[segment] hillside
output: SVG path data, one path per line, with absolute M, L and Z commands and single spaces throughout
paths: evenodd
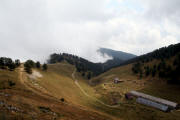
M 90 80 L 90 83 L 97 93 L 102 95 L 99 99 L 107 103 L 108 104 L 117 105 L 121 105 L 118 107 L 122 109 L 118 110 L 120 111 L 119 116 L 124 119 L 137 120 L 141 119 L 146 120 L 158 119 L 159 120 L 168 120 L 173 119 L 178 120 L 180 117 L 180 111 L 178 110 L 173 111 L 169 113 L 165 113 L 150 107 L 145 106 L 138 104 L 134 101 L 129 101 L 124 98 L 124 94 L 130 91 L 134 90 L 142 92 L 151 95 L 162 98 L 179 103 L 180 103 L 180 96 L 179 98 L 180 89 L 179 85 L 175 85 L 167 84 L 164 79 L 157 77 L 147 76 L 149 77 L 143 76 L 140 80 L 139 75 L 138 75 L 132 72 L 132 64 L 128 64 L 120 67 L 114 68 Z M 114 83 L 114 78 L 118 77 L 121 81 L 123 81 L 117 84 Z M 148 63 L 149 65 L 154 63 Z M 114 110 L 113 112 L 118 112 Z
M 121 64 L 127 60 L 131 59 L 136 57 L 137 56 L 129 53 L 128 53 L 120 51 L 113 50 L 111 49 L 104 48 L 100 48 L 96 51 L 99 52 L 102 56 L 107 55 L 113 58 L 109 60 L 102 64 L 105 71 L 106 71 L 112 68 Z
M 10 80 L 16 84 L 11 87 L 1 87 L 0 93 L 0 98 L 1 104 L 6 104 L 6 106 L 14 106 L 9 110 L 8 108 L 1 106 L 1 111 L 0 118 L 12 119 L 19 118 L 28 120 L 35 119 L 40 119 L 49 120 L 53 119 L 78 120 L 91 120 L 95 119 L 100 120 L 120 119 L 139 120 L 139 118 L 150 120 L 152 120 L 152 117 L 159 119 L 167 120 L 171 118 L 176 120 L 176 118 L 180 117 L 178 111 L 174 111 L 173 113 L 164 113 L 155 109 L 136 104 L 131 101 L 126 101 L 123 94 L 130 90 L 140 90 L 149 93 L 167 98 L 174 101 L 179 102 L 180 97 L 173 97 L 179 93 L 177 87 L 165 86 L 163 84 L 159 87 L 154 86 L 153 81 L 152 83 L 145 80 L 139 80 L 137 76 L 131 71 L 131 65 L 129 65 L 113 69 L 91 80 L 99 79 L 102 83 L 95 86 L 88 85 L 89 81 L 83 78 L 79 73 L 75 72 L 75 67 L 71 65 L 66 62 L 59 63 L 48 65 L 48 71 L 43 71 L 39 69 L 33 68 L 33 74 L 31 75 L 26 74 L 23 70 L 23 66 L 22 66 L 14 71 L 4 70 L 0 71 L 1 81 L 5 79 Z M 116 76 L 125 81 L 124 83 L 117 84 L 113 84 L 112 80 Z M 169 89 L 175 94 L 165 94 Z M 163 94 L 159 93 L 164 90 Z M 159 92 L 156 92 L 157 89 Z M 15 113 L 12 111 L 16 111 Z
M 138 74 L 140 78 L 144 76 L 146 76 L 146 77 L 150 75 L 153 77 L 157 77 L 161 79 L 165 79 L 169 84 L 179 84 L 180 86 L 180 75 L 178 74 L 180 70 L 180 43 L 173 45 L 169 45 L 168 47 L 164 47 L 153 51 L 153 52 L 148 53 L 126 61 L 124 63 L 120 64 L 120 66 L 129 64 L 133 64 L 132 69 L 132 71 L 136 74 Z
M 0 89 L 0 119 L 12 120 L 14 119 L 31 120 L 35 119 L 52 120 L 58 120 L 62 119 L 67 120 L 85 120 L 83 119 L 92 120 L 95 118 L 102 120 L 111 119 L 105 113 L 99 112 L 88 104 L 90 100 L 86 98 L 76 86 L 71 76 L 74 70 L 74 67 L 70 65 L 65 63 L 65 64 L 50 65 L 48 71 L 44 71 L 37 69 L 33 69 L 33 74 L 31 75 L 26 74 L 23 69 L 23 65 L 13 71 L 6 70 L 6 69 L 0 70 L 0 84 L 1 82 Z M 89 91 L 92 91 L 89 86 Z M 83 84 L 87 85 L 84 82 Z
M 136 57 L 136 55 L 124 52 L 120 51 L 118 51 L 106 48 L 99 48 L 98 51 L 100 53 L 103 55 L 108 54 L 106 55 L 113 57 L 111 58 L 118 59 L 124 61 L 131 59 L 135 57 Z
M 130 64 L 126 64 L 116 68 L 114 68 L 97 76 L 94 76 L 91 80 L 84 79 L 78 72 L 81 82 L 85 81 L 85 85 L 81 84 L 79 89 L 82 89 L 82 92 L 88 100 L 93 100 L 87 103 L 91 103 L 95 100 L 96 102 L 90 105 L 82 103 L 80 103 L 96 110 L 102 111 L 102 112 L 122 119 L 137 120 L 141 119 L 150 120 L 155 119 L 166 120 L 173 119 L 178 120 L 180 114 L 178 110 L 169 113 L 165 113 L 153 108 L 145 106 L 138 104 L 134 101 L 128 101 L 124 98 L 124 94 L 132 90 L 136 90 L 152 95 L 176 102 L 180 104 L 180 98 L 175 96 L 178 96 L 180 90 L 178 85 L 167 84 L 166 79 L 159 77 L 157 73 L 154 77 L 151 72 L 149 76 L 145 76 L 145 72 L 147 65 L 151 69 L 155 63 L 158 67 L 158 64 L 162 64 L 162 60 L 158 58 L 164 58 L 163 60 L 165 61 L 167 66 L 172 65 L 174 60 L 178 61 L 178 50 L 174 50 L 173 52 L 170 52 L 168 56 L 167 56 L 162 53 L 167 52 L 168 54 L 168 50 L 172 50 L 177 48 L 176 45 L 169 47 L 166 49 L 163 48 L 158 50 L 157 54 L 157 59 L 152 59 L 152 57 L 144 55 L 136 58 L 133 58 Z M 144 74 L 141 77 L 133 72 L 133 66 L 139 62 L 137 58 L 141 58 L 140 62 L 144 61 L 142 68 L 145 70 L 141 72 Z M 115 84 L 113 80 L 117 77 L 122 81 L 118 84 Z M 86 86 L 88 83 L 91 85 L 90 89 Z M 134 59 L 138 61 L 133 61 Z M 150 54 L 154 54 L 153 52 Z
M 134 101 L 128 101 L 124 99 L 124 94 L 130 91 L 134 90 L 149 94 L 158 97 L 162 98 L 179 103 L 180 103 L 180 99 L 179 94 L 180 90 L 179 83 L 179 74 L 180 52 L 179 47 L 180 49 L 180 43 L 175 45 L 171 45 L 167 47 L 161 48 L 145 55 L 140 56 L 129 60 L 125 62 L 118 67 L 112 69 L 96 77 L 91 79 L 89 83 L 93 86 L 97 93 L 103 95 L 99 99 L 109 104 L 116 105 L 118 104 L 127 114 L 131 116 L 130 118 L 124 117 L 123 113 L 119 114 L 120 118 L 131 119 L 133 115 L 133 120 L 140 119 L 161 119 L 165 120 L 174 119 L 179 119 L 180 117 L 179 110 L 175 111 L 171 113 L 164 113 L 150 107 L 139 105 Z M 114 82 L 114 78 L 118 78 L 122 82 L 115 84 Z M 129 110 L 128 107 L 132 107 L 133 111 Z
M 143 92 L 151 95 L 169 100 L 175 102 L 180 103 L 180 98 L 179 94 L 180 90 L 179 84 L 179 67 L 180 63 L 179 44 L 163 48 L 151 53 L 131 59 L 125 62 L 118 67 L 107 70 L 109 71 L 102 70 L 104 66 L 102 63 L 93 63 L 85 59 L 69 54 L 52 54 L 48 65 L 44 64 L 42 65 L 38 62 L 34 63 L 32 60 L 28 60 L 24 63 L 20 65 L 20 61 L 14 61 L 9 58 L 0 58 L 0 119 L 5 119 L 10 120 L 14 119 L 31 120 L 35 119 L 52 120 L 123 120 L 137 120 L 141 119 L 146 120 L 178 120 L 180 117 L 180 111 L 176 110 L 166 113 L 153 108 L 138 104 L 137 104 L 135 100 L 129 100 L 125 99 L 125 94 L 132 90 Z M 169 81 L 171 77 L 167 73 L 171 73 L 175 79 L 172 79 L 175 81 Z M 114 81 L 117 77 L 120 81 L 117 85 Z M 89 72 L 93 77 L 89 77 Z M 99 73 L 94 75 L 94 73 Z
M 49 65 L 50 64 L 59 63 L 57 62 L 67 61 L 69 64 L 77 66 L 76 67 L 77 71 L 81 73 L 83 75 L 81 76 L 86 76 L 89 80 L 92 77 L 99 75 L 104 72 L 107 71 L 113 67 L 114 67 L 124 62 L 124 61 L 134 57 L 136 56 L 128 53 L 127 53 L 119 51 L 115 51 L 108 49 L 103 48 L 98 51 L 102 53 L 100 54 L 105 54 L 112 55 L 113 59 L 109 60 L 104 63 L 94 63 L 83 58 L 78 56 L 66 53 L 58 53 L 60 54 L 55 53 L 51 54 L 48 60 Z M 117 57 L 114 56 L 118 55 L 117 56 Z

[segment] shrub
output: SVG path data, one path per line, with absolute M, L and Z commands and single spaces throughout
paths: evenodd
M 60 99 L 62 103 L 63 102 L 66 100 L 63 98 Z
M 43 64 L 42 68 L 43 66 L 43 70 L 45 70 L 45 72 L 48 68 L 47 64 Z
M 37 61 L 36 64 L 36 68 L 40 68 L 41 66 L 39 61 Z

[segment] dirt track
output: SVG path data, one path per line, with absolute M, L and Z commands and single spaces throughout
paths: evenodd
M 120 106 L 118 105 L 109 105 L 105 103 L 100 100 L 99 100 L 96 98 L 92 96 L 91 96 L 86 92 L 85 91 L 80 85 L 78 82 L 78 81 L 75 77 L 76 69 L 75 69 L 72 74 L 72 78 L 73 78 L 75 83 L 80 90 L 81 90 L 84 95 L 92 99 L 93 99 L 99 103 L 107 107 L 113 108 L 117 108 Z
M 57 102 L 60 102 L 59 99 L 53 96 L 51 96 L 51 92 L 50 94 L 47 90 L 38 88 L 29 82 L 26 74 L 24 70 L 24 66 L 22 64 L 19 69 L 19 79 L 23 86 L 24 84 L 25 88 L 42 97 L 44 97 L 48 99 L 50 99 Z M 78 80 L 75 79 L 75 75 L 76 71 L 75 69 L 72 74 L 72 76 L 76 85 L 78 86 L 85 96 L 89 97 L 90 98 L 95 100 L 101 104 L 108 107 L 112 108 L 119 107 L 117 106 L 112 106 L 108 105 L 97 99 L 87 94 L 81 86 L 79 85 Z M 104 114 L 98 111 L 90 109 L 88 109 L 85 107 L 79 105 L 78 108 L 78 109 L 88 112 L 88 111 L 91 112 L 95 112 L 100 114 L 104 116 L 105 115 L 106 117 L 106 114 Z M 63 103 L 69 106 L 76 107 L 74 106 L 78 107 L 77 106 L 68 102 L 69 103 Z M 112 119 L 114 119 L 113 116 Z

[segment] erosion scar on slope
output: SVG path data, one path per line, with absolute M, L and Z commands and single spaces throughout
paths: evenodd
M 96 98 L 91 96 L 82 88 L 78 82 L 78 81 L 75 77 L 76 69 L 75 69 L 72 74 L 72 78 L 73 78 L 75 83 L 80 90 L 81 90 L 84 95 L 95 100 L 101 104 L 107 107 L 113 108 L 117 108 L 120 106 L 118 105 L 109 105 L 105 103 L 100 100 L 99 100 Z

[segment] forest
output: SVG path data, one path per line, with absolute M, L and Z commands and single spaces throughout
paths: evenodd
M 158 77 L 167 80 L 167 83 L 170 84 L 179 84 L 180 86 L 180 73 L 179 75 L 180 67 L 180 44 L 177 44 L 173 45 L 169 45 L 171 46 L 161 48 L 152 52 L 138 57 L 130 60 L 123 64 L 125 64 L 134 63 L 132 69 L 133 73 L 138 74 L 141 79 L 143 76 L 147 77 L 150 75 L 153 77 L 157 76 Z M 145 64 L 150 62 L 154 60 L 160 61 L 161 62 L 156 62 L 151 65 L 152 66 Z M 174 56 L 174 60 L 173 58 Z M 172 63 L 171 61 L 172 59 Z M 171 62 L 168 62 L 169 61 Z

